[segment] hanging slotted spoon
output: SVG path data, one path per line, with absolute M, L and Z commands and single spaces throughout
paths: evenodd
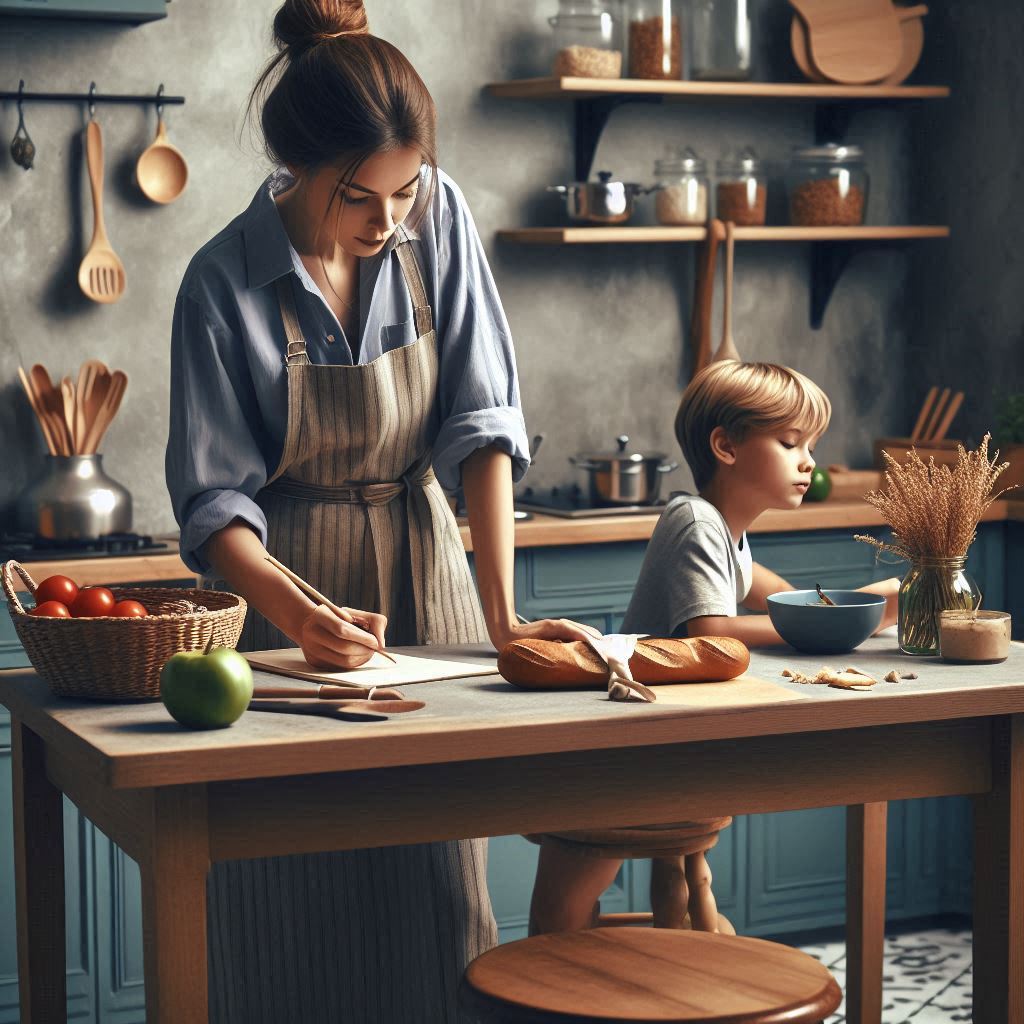
M 78 282 L 83 293 L 92 300 L 101 303 L 115 303 L 124 293 L 126 282 L 124 266 L 110 245 L 106 232 L 103 217 L 103 143 L 100 128 L 96 120 L 90 120 L 86 129 L 86 152 L 94 211 L 94 228 L 92 240 L 79 268 Z

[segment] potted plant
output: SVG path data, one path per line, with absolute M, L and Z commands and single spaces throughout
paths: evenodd
M 1011 498 L 1024 498 L 1024 393 L 1016 393 L 1004 397 L 997 407 L 996 428 L 996 440 L 1000 447 L 1000 457 L 1009 462 L 1009 468 L 1000 482 L 1004 487 L 1017 488 L 1006 495 Z

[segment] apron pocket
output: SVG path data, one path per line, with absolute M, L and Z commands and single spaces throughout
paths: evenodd
M 405 322 L 391 325 L 382 325 L 380 332 L 380 340 L 383 352 L 413 344 L 417 339 L 415 321 L 411 320 Z

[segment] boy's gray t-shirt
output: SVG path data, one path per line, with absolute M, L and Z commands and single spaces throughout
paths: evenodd
M 734 543 L 722 514 L 709 501 L 694 495 L 680 495 L 670 501 L 657 524 L 648 546 L 638 580 L 621 628 L 623 632 L 669 636 L 690 619 L 702 616 L 735 616 L 752 583 L 752 561 L 746 534 L 742 535 L 739 547 Z

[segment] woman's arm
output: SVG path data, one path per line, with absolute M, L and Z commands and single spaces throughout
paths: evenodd
M 242 520 L 236 520 L 210 536 L 204 547 L 204 556 L 229 586 L 301 648 L 304 656 L 312 667 L 322 669 L 350 669 L 366 663 L 376 648 L 383 649 L 386 617 L 346 608 L 354 619 L 353 623 L 345 622 L 325 606 L 315 604 L 293 582 L 266 560 L 267 552 L 254 530 Z
M 492 643 L 499 649 L 514 639 L 531 638 L 573 640 L 584 639 L 586 634 L 599 635 L 597 631 L 588 626 L 563 619 L 556 620 L 546 619 L 527 624 L 517 623 L 513 590 L 514 538 L 511 461 L 509 456 L 493 445 L 475 450 L 462 464 L 462 479 L 473 546 L 477 580 L 484 616 Z

